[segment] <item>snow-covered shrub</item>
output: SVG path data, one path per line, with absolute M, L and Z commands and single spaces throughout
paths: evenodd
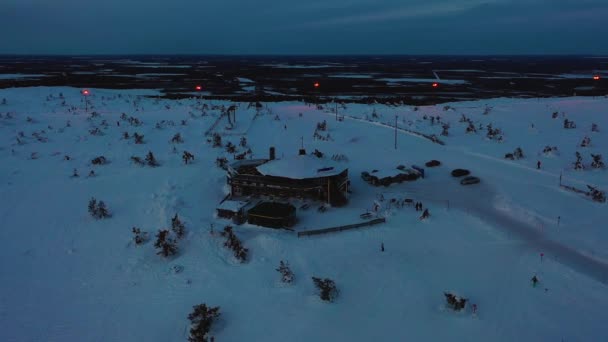
M 141 232 L 140 228 L 134 227 L 133 226 L 132 231 L 134 235 L 134 241 L 136 245 L 144 244 L 148 239 L 148 233 L 146 232 Z
M 208 342 L 209 340 L 208 334 L 210 331 L 214 321 L 220 317 L 220 307 L 209 307 L 205 304 L 200 304 L 193 307 L 193 312 L 188 315 L 188 318 L 191 322 L 190 334 L 188 338 L 188 342 Z
M 519 147 L 515 149 L 516 150 L 512 153 L 509 153 L 505 154 L 505 159 L 515 160 L 524 158 L 523 150 Z
M 466 302 L 469 301 L 465 298 L 462 298 L 450 293 L 444 293 L 448 307 L 452 308 L 454 311 L 458 311 L 462 310 L 466 306 Z
M 576 157 L 576 161 L 574 163 L 574 169 L 577 170 L 583 170 L 584 168 L 583 161 L 582 163 L 582 158 L 581 154 L 577 151 L 578 152 L 575 152 Z
M 597 124 L 596 123 L 592 123 L 591 130 L 593 132 L 599 132 L 599 128 Z
M 227 167 L 228 161 L 225 157 L 219 157 L 217 158 L 216 159 L 216 165 L 222 169 L 224 169 L 224 171 Z
M 226 237 L 226 241 L 224 242 L 224 246 L 230 248 L 234 252 L 234 256 L 241 262 L 246 262 L 248 254 L 248 249 L 243 247 L 242 243 L 234 233 L 231 226 L 226 226 L 223 232 L 221 232 L 221 236 Z
M 233 143 L 229 141 L 226 145 L 226 152 L 232 154 L 234 154 L 236 151 L 236 147 Z
M 183 138 L 182 138 L 180 133 L 177 133 L 172 137 L 171 142 L 174 143 L 182 143 L 184 142 Z
M 580 144 L 580 147 L 586 147 L 590 146 L 591 142 L 591 139 L 587 136 L 585 136 L 582 140 Z
M 189 162 L 194 160 L 194 155 L 191 153 L 187 151 L 184 151 L 182 157 L 183 160 L 185 164 L 188 164 Z
M 324 301 L 333 302 L 339 293 L 337 289 L 336 285 L 334 281 L 328 278 L 323 279 L 316 277 L 312 277 L 313 282 L 319 291 L 320 298 Z
M 103 156 L 99 156 L 91 160 L 91 164 L 96 165 L 104 165 L 108 163 L 108 160 Z
M 600 154 L 591 154 L 593 160 L 591 164 L 592 168 L 604 168 L 605 166 L 602 160 L 602 155 Z
M 160 165 L 155 158 L 152 152 L 150 151 L 149 151 L 145 158 L 145 160 L 148 166 L 155 167 L 159 166 Z
M 213 136 L 213 147 L 221 147 L 222 145 L 222 140 L 221 136 L 217 133 L 214 133 Z
M 185 225 L 181 221 L 178 216 L 178 214 L 175 214 L 171 221 L 172 226 L 172 230 L 176 235 L 178 239 L 180 239 L 184 236 L 185 232 Z
M 589 191 L 588 195 L 591 196 L 594 201 L 601 202 L 606 202 L 606 197 L 605 192 L 598 189 L 592 186 L 588 185 L 587 186 L 589 190 Z
M 449 136 L 449 131 L 450 125 L 448 124 L 443 124 L 442 126 L 442 130 L 441 135 L 444 136 Z
M 275 269 L 281 274 L 281 281 L 284 283 L 292 283 L 294 279 L 294 275 L 289 266 L 288 262 L 285 262 L 281 260 L 280 263 L 279 268 Z
M 133 162 L 137 165 L 144 166 L 145 164 L 145 163 L 140 157 L 136 156 L 131 156 L 130 159 Z
M 566 129 L 572 129 L 576 128 L 576 125 L 574 121 L 571 121 L 567 119 L 564 119 L 563 127 Z
M 543 152 L 546 155 L 557 153 L 558 153 L 558 148 L 557 146 L 553 146 L 553 147 L 547 145 L 547 146 L 544 147 Z
M 135 144 L 144 144 L 144 139 L 143 141 L 144 136 L 134 132 L 133 137 L 135 141 Z
M 175 240 L 169 238 L 169 230 L 160 230 L 156 235 L 157 239 L 154 245 L 154 247 L 158 249 L 157 255 L 161 255 L 165 257 L 171 256 L 176 254 L 178 250 L 177 245 Z
M 91 198 L 88 205 L 88 211 L 91 215 L 92 216 L 97 219 L 102 219 L 106 218 L 111 217 L 110 213 L 105 204 L 102 200 L 98 202 L 95 198 Z
M 465 131 L 467 133 L 476 133 L 477 131 L 477 129 L 476 129 L 474 124 L 471 122 L 469 122 L 467 127 Z

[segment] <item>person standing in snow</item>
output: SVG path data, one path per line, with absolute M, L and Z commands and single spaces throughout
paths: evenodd
M 430 213 L 429 213 L 428 209 L 424 209 L 422 216 L 419 218 L 422 220 L 427 218 L 430 217 Z
M 381 243 L 381 252 L 384 252 L 385 248 L 384 249 L 384 245 L 385 244 Z
M 538 279 L 536 276 L 537 275 L 534 275 L 531 280 L 532 282 L 533 287 L 537 287 L 536 286 L 539 280 Z
M 540 169 L 541 167 L 541 162 L 539 161 L 537 161 L 537 169 Z

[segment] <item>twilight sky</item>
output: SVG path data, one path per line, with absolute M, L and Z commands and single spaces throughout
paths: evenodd
M 0 54 L 16 53 L 21 54 L 608 54 L 608 0 L 230 0 L 0 0 Z

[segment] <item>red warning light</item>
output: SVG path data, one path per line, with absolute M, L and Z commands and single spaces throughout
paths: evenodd
M 88 96 L 90 94 L 89 90 L 85 89 L 83 91 L 82 89 L 82 93 L 84 96 Z
M 436 88 L 440 85 L 437 83 L 433 83 L 432 86 L 434 88 Z
M 593 78 L 593 80 L 600 80 L 600 76 L 598 75 L 594 75 Z
M 198 85 L 195 87 L 196 91 L 201 91 L 202 90 L 202 86 Z
M 317 82 L 315 82 L 314 85 L 315 88 L 317 88 L 321 85 Z

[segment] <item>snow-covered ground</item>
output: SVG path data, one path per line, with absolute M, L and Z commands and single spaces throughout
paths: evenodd
M 608 190 L 608 170 L 590 169 L 590 153 L 606 155 L 608 144 L 608 98 L 498 99 L 420 107 L 349 104 L 338 110 L 345 120 L 336 121 L 334 113 L 301 103 L 269 103 L 258 113 L 246 103 L 237 104 L 236 126 L 230 129 L 218 106 L 233 104 L 210 100 L 204 116 L 199 100 L 162 101 L 156 91 L 91 89 L 87 114 L 80 89 L 35 87 L 0 90 L 0 133 L 0 250 L 0 341 L 186 341 L 192 305 L 203 303 L 221 307 L 221 317 L 211 330 L 217 341 L 516 341 L 604 341 L 608 296 L 607 206 L 558 187 L 560 175 L 564 184 L 584 188 L 587 183 Z M 302 143 L 309 153 L 317 149 L 327 156 L 342 154 L 349 160 L 333 161 L 349 168 L 352 192 L 348 206 L 320 213 L 313 207 L 298 211 L 297 231 L 361 222 L 360 215 L 379 203 L 387 223 L 364 229 L 300 239 L 294 233 L 244 225 L 234 229 L 251 255 L 246 263 L 237 263 L 216 232 L 230 222 L 215 218 L 214 210 L 227 192 L 225 172 L 215 165 L 216 157 L 234 158 L 222 148 L 212 148 L 206 131 L 219 133 L 237 146 L 244 135 L 254 158 L 267 158 L 269 146 L 276 146 L 278 158 L 295 156 Z M 442 161 L 442 166 L 426 169 L 426 179 L 377 188 L 362 181 L 360 172 L 406 165 L 422 165 L 433 158 Z M 178 243 L 179 254 L 167 259 L 158 256 L 153 245 L 155 232 L 169 226 L 176 212 L 185 223 L 188 234 Z M 321 302 L 311 280 L 312 275 L 334 279 L 341 294 L 334 303 Z M 459 314 L 445 308 L 444 290 L 463 295 L 479 308 L 474 316 L 470 305 Z M 107 203 L 113 217 L 97 221 L 86 212 L 91 196 Z M 413 208 L 390 205 L 390 198 L 420 200 L 432 216 L 423 222 Z M 480 184 L 462 187 L 449 171 L 463 167 L 482 179 Z M 285 286 L 276 270 L 280 260 L 288 260 L 297 280 Z M 129 157 L 143 157 L 151 150 L 162 165 L 156 168 L 136 166 Z M 135 225 L 153 237 L 146 245 L 135 245 L 131 230 Z M 486 124 L 502 130 L 502 142 L 485 138 Z M 464 133 L 468 123 L 458 122 L 463 114 L 482 129 L 477 133 Z M 572 166 L 576 150 L 582 154 L 586 170 L 574 171 Z M 315 126 L 326 119 L 325 139 L 313 139 Z M 525 158 L 514 161 L 502 158 L 521 146 Z M 144 145 L 123 137 L 123 132 L 144 134 Z M 437 135 L 446 145 L 436 144 L 412 132 Z M 185 149 L 196 156 L 193 164 L 183 165 L 181 155 Z M 120 118 L 122 112 L 144 122 L 135 127 Z M 104 155 L 109 164 L 93 167 L 90 159 Z M 432 116 L 450 125 L 448 137 L 441 136 L 442 126 Z M 565 118 L 575 121 L 576 129 L 563 129 Z M 181 145 L 169 142 L 177 132 L 185 139 Z M 578 146 L 585 136 L 592 138 L 590 147 Z M 543 154 L 544 146 L 558 146 L 557 152 Z M 395 113 L 400 130 L 394 147 Z M 534 274 L 541 280 L 537 288 L 530 285 Z M 81 177 L 70 177 L 75 168 Z M 590 131 L 595 122 L 600 132 Z M 102 135 L 90 134 L 97 127 Z

